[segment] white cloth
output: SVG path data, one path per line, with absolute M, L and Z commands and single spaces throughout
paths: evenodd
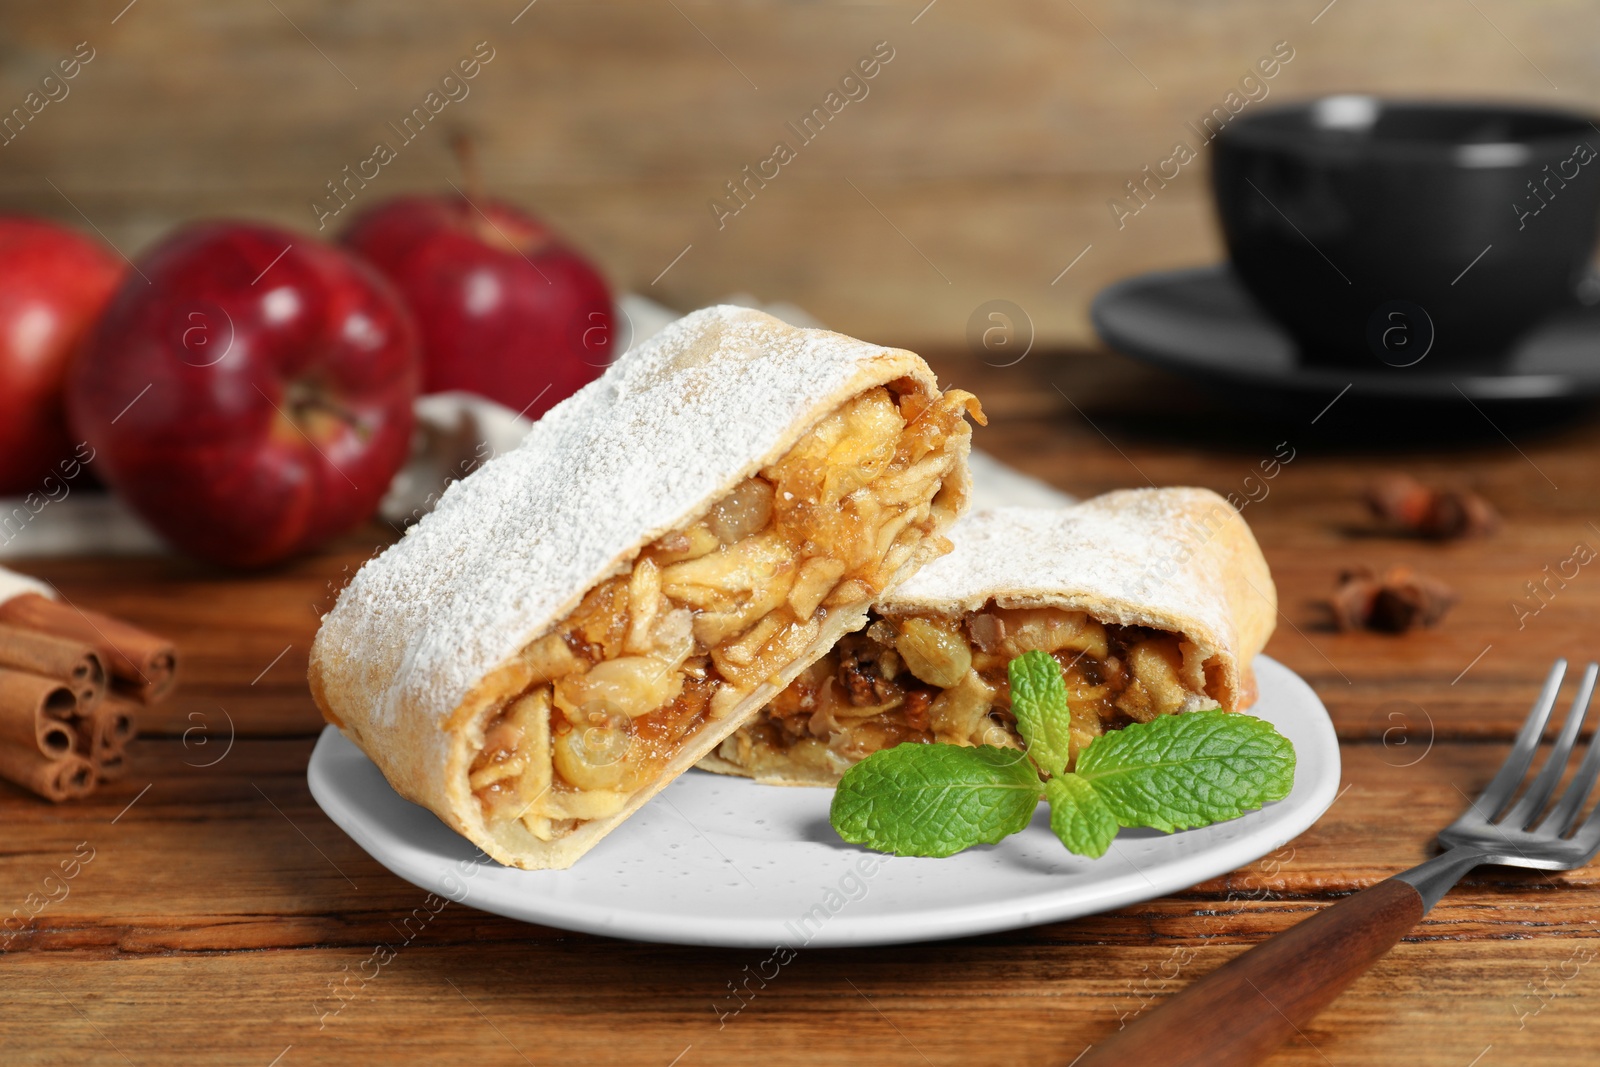
M 57 598 L 55 591 L 50 585 L 26 575 L 20 574 L 0 567 L 0 604 L 15 597 L 30 593 L 38 594 L 53 599 Z

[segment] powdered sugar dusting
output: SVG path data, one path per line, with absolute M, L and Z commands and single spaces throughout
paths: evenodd
M 733 483 L 755 471 L 836 404 L 841 389 L 862 388 L 906 373 L 906 354 L 820 330 L 796 330 L 761 312 L 722 305 L 693 313 L 617 361 L 605 375 L 547 413 L 515 450 L 493 460 L 447 491 L 434 511 L 356 575 L 322 625 L 316 655 L 371 707 L 340 710 L 382 725 L 401 713 L 430 715 L 442 722 L 482 678 L 565 615 L 594 583 L 623 569 L 641 545 L 699 516 Z M 872 380 L 861 383 L 875 360 L 885 364 Z
M 960 520 L 947 534 L 955 547 L 951 553 L 929 563 L 884 599 L 882 608 L 891 613 L 959 605 L 963 611 L 976 610 L 993 597 L 1064 597 L 1083 604 L 1100 603 L 1125 617 L 1102 621 L 1129 621 L 1134 610 L 1145 618 L 1199 619 L 1214 637 L 1232 644 L 1235 636 L 1223 560 L 1204 558 L 1211 545 L 1222 551 L 1222 541 L 1212 536 L 1224 523 L 1243 523 L 1232 507 L 1209 489 L 1176 488 L 1117 491 L 1065 508 L 1006 507 L 974 512 Z

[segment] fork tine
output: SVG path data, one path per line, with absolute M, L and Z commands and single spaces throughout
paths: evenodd
M 1480 795 L 1474 807 L 1484 819 L 1491 821 L 1505 808 L 1525 774 L 1541 737 L 1550 712 L 1554 704 L 1567 665 L 1565 659 L 1558 658 L 1553 664 L 1540 694 L 1531 709 L 1499 771 Z
M 1586 854 L 1583 862 L 1587 863 L 1600 849 L 1600 808 L 1596 808 L 1578 827 L 1571 839 L 1572 843 L 1582 850 Z M 1591 742 L 1591 752 L 1594 746 Z
M 1575 823 L 1600 773 L 1600 730 L 1596 730 L 1588 746 L 1584 757 L 1567 788 L 1551 812 L 1541 823 L 1539 829 L 1558 836 L 1564 835 Z M 1585 687 L 1581 694 L 1585 701 L 1591 696 L 1597 668 L 1592 662 L 1585 675 Z
M 1585 672 L 1562 729 L 1537 777 L 1507 814 L 1504 821 L 1505 825 L 1517 829 L 1527 828 L 1535 821 L 1565 773 L 1572 749 L 1587 712 L 1600 668 L 1590 662 Z

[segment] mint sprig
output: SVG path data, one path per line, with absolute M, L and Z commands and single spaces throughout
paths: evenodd
M 1108 850 L 1120 827 L 1117 817 L 1089 782 L 1073 773 L 1045 782 L 1045 795 L 1050 807 L 1050 827 L 1070 852 L 1098 859 Z
M 1059 776 L 1065 772 L 1070 758 L 1070 718 L 1062 668 L 1048 652 L 1033 650 L 1011 659 L 1008 668 L 1012 711 L 1031 758 L 1046 775 Z
M 1097 737 L 1080 755 L 1075 776 L 1089 783 L 1122 825 L 1149 827 L 1169 832 L 1228 820 L 1286 796 L 1293 784 L 1294 753 L 1291 743 L 1263 720 L 1245 715 L 1230 715 L 1218 709 L 1163 717 Z
M 946 857 L 979 843 L 994 843 L 1026 827 L 1036 809 L 1042 784 L 1032 763 L 1019 751 L 991 746 L 967 747 L 943 744 L 905 744 L 876 753 L 849 769 L 834 797 L 829 820 L 843 839 L 881 851 L 920 856 Z
M 829 820 L 844 839 L 879 851 L 918 856 L 948 856 L 978 843 L 995 843 L 1027 827 L 1041 798 L 1050 803 L 1050 827 L 1069 851 L 1094 858 L 1105 854 L 1120 827 L 1148 827 L 1168 832 L 1222 822 L 1287 796 L 1294 782 L 1295 756 L 1291 743 L 1264 720 L 1215 708 L 1160 717 L 1098 736 L 1078 753 L 1076 770 L 1069 772 L 1071 719 L 1061 669 L 1050 654 L 1033 650 L 1008 664 L 1013 712 L 1027 747 L 1026 753 L 997 747 L 907 743 L 875 753 L 846 771 L 833 800 Z

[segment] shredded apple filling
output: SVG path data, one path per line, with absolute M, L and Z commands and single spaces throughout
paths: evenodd
M 990 603 L 984 610 L 959 618 L 927 614 L 874 615 L 866 631 L 845 636 L 832 651 L 796 678 L 757 718 L 722 743 L 717 755 L 758 777 L 836 779 L 852 764 L 881 749 L 908 742 L 1022 747 L 1011 710 L 1007 667 L 1011 659 L 1035 648 L 1049 653 L 1062 665 L 1071 715 L 1071 757 L 1106 730 L 1216 703 L 1205 696 L 1204 667 L 1185 663 L 1179 636 L 1147 628 L 1102 624 L 1083 613 L 1052 608 L 1002 609 Z
M 628 571 L 596 585 L 568 617 L 522 651 L 531 675 L 527 689 L 488 716 L 483 746 L 471 764 L 469 783 L 491 824 L 518 819 L 540 839 L 555 840 L 583 822 L 620 812 L 634 792 L 654 780 L 701 726 L 726 716 L 760 684 L 774 678 L 815 641 L 830 610 L 868 600 L 879 592 L 957 503 L 942 485 L 957 460 L 956 443 L 967 434 L 962 412 L 982 418 L 972 395 L 954 390 L 930 400 L 908 379 L 862 392 L 821 421 L 779 460 L 738 485 L 695 523 L 662 537 L 644 549 Z

